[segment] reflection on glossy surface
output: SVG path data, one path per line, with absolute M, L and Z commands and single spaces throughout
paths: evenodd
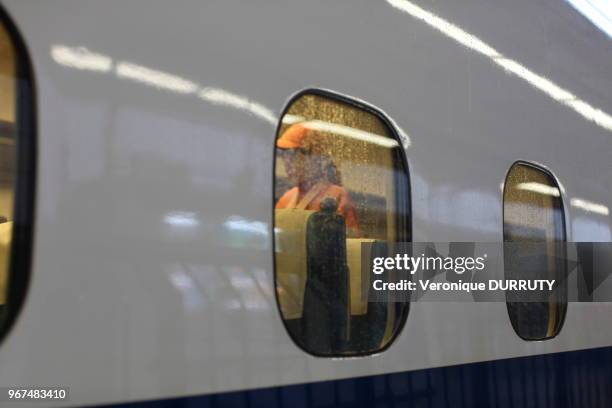
M 200 224 L 196 217 L 195 213 L 191 212 L 178 211 L 174 211 L 167 214 L 164 218 L 164 222 L 174 227 L 196 227 Z
M 268 242 L 269 230 L 268 224 L 261 221 L 253 220 L 238 216 L 230 216 L 222 225 L 224 230 L 222 236 L 226 244 L 231 247 L 238 248 L 246 248 L 264 250 L 269 248 Z
M 274 299 L 272 236 L 240 241 L 223 224 L 237 215 L 247 222 L 272 223 L 272 170 L 274 129 L 269 121 L 243 109 L 198 98 L 198 93 L 182 94 L 114 75 L 117 60 L 172 74 L 211 89 L 222 89 L 241 98 L 228 100 L 243 108 L 246 100 L 267 106 L 276 116 L 290 95 L 309 86 L 324 87 L 368 101 L 388 113 L 413 138 L 410 150 L 414 232 L 416 240 L 500 241 L 502 205 L 498 187 L 512 162 L 519 158 L 537 161 L 555 169 L 570 195 L 610 206 L 612 172 L 609 134 L 485 58 L 383 2 L 342 0 L 331 2 L 217 1 L 183 0 L 173 5 L 161 0 L 131 0 L 127 2 L 3 0 L 27 41 L 36 71 L 40 137 L 36 243 L 31 291 L 19 323 L 0 349 L 1 384 L 44 384 L 49 379 L 71 386 L 71 403 L 77 406 L 247 389 L 411 370 L 606 345 L 612 337 L 611 304 L 572 306 L 564 329 L 554 341 L 524 343 L 512 330 L 505 305 L 414 304 L 404 329 L 391 348 L 370 358 L 314 359 L 295 345 L 284 328 Z M 611 113 L 609 85 L 610 51 L 588 22 L 563 1 L 522 2 L 466 0 L 419 0 L 419 5 L 457 23 L 536 72 L 544 74 L 573 93 Z M 76 69 L 58 63 L 49 53 L 54 45 L 81 45 L 115 60 L 109 72 Z M 610 239 L 609 218 L 570 206 L 573 237 Z M 188 310 L 181 289 L 186 282 L 170 273 L 187 273 L 205 302 L 197 309 Z M 163 220 L 171 212 L 190 212 L 200 223 L 197 227 L 175 228 Z M 269 309 L 244 307 L 247 290 L 267 300 Z M 252 274 L 257 284 L 232 286 L 229 274 Z M 387 176 L 373 165 L 362 170 Z M 388 385 L 394 393 L 397 377 L 391 375 Z M 342 387 L 334 394 L 342 402 Z
M 551 195 L 549 196 L 559 197 L 560 195 L 559 189 L 556 187 L 541 183 L 535 182 L 521 182 L 515 186 L 516 189 L 521 190 L 535 192 L 540 194 Z
M 247 112 L 271 124 L 276 124 L 276 116 L 272 110 L 263 105 L 244 96 L 233 93 L 223 89 L 211 87 L 203 87 L 188 79 L 172 74 L 129 62 L 118 61 L 115 68 L 115 73 L 118 78 L 132 80 L 152 87 L 182 94 L 193 94 L 197 93 L 200 99 L 218 105 L 227 106 Z M 50 52 L 53 60 L 63 66 L 76 69 L 103 72 L 110 72 L 113 65 L 112 58 L 101 54 L 89 51 L 86 47 L 70 47 L 63 45 L 53 45 Z
M 189 274 L 184 271 L 179 265 L 177 268 L 169 274 L 170 281 L 182 294 L 184 308 L 188 311 L 201 308 L 204 304 L 204 300 L 201 291 L 198 289 L 196 284 Z
M 304 125 L 318 130 L 325 131 L 340 132 L 346 136 L 368 141 L 381 143 L 390 147 L 393 145 L 397 145 L 397 141 L 357 129 L 322 121 L 314 120 L 308 121 L 306 124 L 306 120 L 303 116 L 287 113 L 282 117 L 282 123 L 285 125 L 289 125 L 300 122 L 304 122 Z M 402 143 L 402 147 L 406 150 L 411 146 L 411 141 L 409 136 L 391 119 L 392 123 L 398 131 L 398 135 Z
M 569 203 L 574 207 L 589 212 L 604 215 L 609 215 L 609 208 L 605 205 L 592 202 L 591 201 L 579 198 L 572 198 Z
M 144 83 L 144 84 L 184 94 L 194 93 L 198 87 L 194 82 L 188 80 L 175 75 L 127 62 L 118 62 L 116 68 L 116 75 L 120 78 L 125 78 Z
M 508 72 L 512 73 L 546 94 L 556 101 L 573 109 L 587 119 L 612 132 L 612 116 L 601 110 L 578 98 L 569 91 L 562 88 L 550 80 L 535 73 L 516 61 L 505 57 L 495 49 L 477 37 L 465 31 L 459 27 L 428 11 L 407 0 L 385 0 L 392 6 L 422 21 L 468 48 L 489 58 Z
M 388 148 L 395 148 L 400 146 L 397 141 L 384 136 L 365 131 L 351 127 L 334 123 L 327 122 L 319 120 L 302 121 L 303 126 L 309 129 L 317 131 L 333 133 L 357 140 L 376 144 Z
M 109 57 L 102 54 L 91 52 L 86 47 L 69 47 L 61 45 L 56 45 L 51 48 L 51 55 L 54 61 L 67 67 L 84 70 L 108 72 L 112 69 L 112 59 Z
M 13 232 L 14 203 L 15 193 L 17 152 L 16 147 L 16 122 L 18 101 L 17 100 L 17 62 L 16 51 L 11 38 L 4 25 L 0 23 L 0 326 L 4 323 L 4 313 L 7 309 L 3 307 L 8 297 L 9 281 L 9 270 Z
M 400 153 L 400 146 L 387 126 L 379 117 L 356 106 L 337 100 L 331 95 L 306 92 L 293 100 L 282 120 L 276 141 L 277 151 L 275 175 L 275 243 L 276 285 L 280 309 L 288 331 L 297 344 L 310 353 L 321 356 L 349 356 L 375 353 L 390 344 L 407 313 L 407 303 L 369 303 L 370 276 L 362 269 L 363 243 L 394 242 L 408 239 L 407 210 L 407 174 Z
M 249 112 L 258 117 L 272 124 L 276 124 L 276 116 L 270 109 L 259 103 L 251 100 L 246 97 L 232 93 L 222 89 L 216 88 L 210 88 L 208 87 L 203 89 L 199 93 L 199 97 L 204 100 L 212 103 L 231 107 Z
M 248 234 L 254 234 L 263 237 L 268 237 L 268 225 L 262 222 L 254 220 L 249 220 L 239 216 L 235 216 L 229 218 L 223 225 L 229 230 L 233 231 L 242 232 Z
M 612 3 L 608 0 L 565 0 L 574 7 L 593 23 L 597 27 L 609 36 L 612 37 Z
M 565 252 L 563 245 L 557 245 L 566 241 L 566 235 L 563 208 L 558 187 L 552 175 L 534 166 L 520 162 L 514 164 L 508 173 L 503 194 L 504 202 L 503 225 L 504 241 L 523 243 L 525 246 L 516 246 L 514 250 L 504 250 L 505 279 L 555 279 L 558 284 L 557 292 L 550 295 L 548 302 L 507 302 L 508 312 L 513 328 L 523 340 L 543 340 L 556 336 L 562 328 L 567 308 L 567 286 Z M 548 245 L 537 245 L 544 242 Z M 527 274 L 524 270 L 533 271 Z M 547 248 L 542 254 L 542 248 Z
M 264 291 L 252 275 L 252 271 L 248 271 L 238 270 L 228 270 L 229 279 L 232 287 L 241 295 L 241 300 L 242 306 L 246 309 L 255 311 L 260 310 L 267 310 L 271 309 L 271 300 Z

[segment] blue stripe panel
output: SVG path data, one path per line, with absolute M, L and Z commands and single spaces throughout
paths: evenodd
M 407 407 L 439 408 L 446 407 L 468 408 L 475 407 L 549 407 L 553 408 L 576 407 L 612 407 L 612 347 L 492 361 L 398 373 L 243 391 L 114 405 L 112 407 L 137 408 L 270 408 L 353 407 L 384 408 Z

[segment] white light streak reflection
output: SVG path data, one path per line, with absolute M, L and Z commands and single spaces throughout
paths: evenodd
M 231 231 L 239 232 L 251 235 L 266 237 L 268 236 L 268 225 L 261 221 L 251 220 L 238 216 L 232 216 L 227 219 L 223 224 L 224 228 Z
M 386 0 L 391 6 L 422 21 L 443 34 L 470 49 L 488 58 L 507 72 L 511 73 L 527 82 L 532 86 L 541 91 L 557 102 L 570 108 L 588 120 L 607 130 L 612 132 L 612 116 L 605 112 L 576 97 L 573 93 L 556 84 L 550 80 L 533 72 L 518 62 L 506 57 L 497 50 L 477 37 L 467 32 L 455 25 L 407 0 Z
M 118 61 L 113 73 L 119 78 L 131 80 L 141 84 L 186 95 L 195 94 L 202 100 L 215 105 L 230 107 L 250 114 L 274 126 L 277 122 L 277 116 L 272 110 L 264 105 L 245 96 L 215 87 L 203 87 L 195 82 L 183 77 L 125 61 Z M 104 55 L 91 52 L 83 47 L 70 47 L 62 45 L 54 45 L 51 49 L 51 54 L 54 60 L 59 64 L 69 68 L 98 71 L 108 73 L 113 69 L 113 59 Z M 389 147 L 394 147 L 398 145 L 395 141 L 389 138 L 341 125 L 319 121 L 309 121 L 311 128 L 337 133 L 348 137 Z M 286 114 L 283 118 L 283 123 L 290 124 L 304 121 L 305 118 L 296 115 Z M 396 125 L 404 148 L 410 147 L 410 138 Z
M 193 81 L 174 74 L 154 69 L 127 61 L 118 61 L 113 71 L 113 59 L 105 55 L 92 52 L 84 47 L 71 47 L 63 45 L 53 45 L 50 52 L 52 59 L 60 65 L 69 68 L 107 73 L 113 72 L 118 78 L 130 80 L 141 84 L 185 95 L 197 94 L 200 99 L 212 104 L 234 108 L 248 113 L 272 125 L 276 125 L 277 117 L 271 109 L 260 103 L 249 98 L 220 88 L 204 87 Z
M 302 116 L 301 116 L 288 113 L 284 115 L 282 120 L 284 125 L 292 125 L 295 123 L 303 122 L 305 126 L 315 129 L 336 133 L 356 139 L 392 148 L 399 145 L 389 138 L 346 126 L 320 121 L 308 121 Z M 393 127 L 397 130 L 399 138 L 401 140 L 403 149 L 408 149 L 412 143 L 411 144 L 410 137 L 395 123 L 393 123 Z
M 164 222 L 174 227 L 185 228 L 191 228 L 199 226 L 200 223 L 196 216 L 193 212 L 175 211 L 167 214 L 164 218 Z
M 609 208 L 603 204 L 595 203 L 594 202 L 579 198 L 572 198 L 570 201 L 571 206 L 577 208 L 581 209 L 588 212 L 595 213 L 607 216 L 609 215 Z
M 51 56 L 54 61 L 59 64 L 70 68 L 101 72 L 109 72 L 112 68 L 112 59 L 107 56 L 89 51 L 86 47 L 70 47 L 59 45 L 55 45 L 51 47 Z
M 194 93 L 198 89 L 198 85 L 193 82 L 175 75 L 155 70 L 142 66 L 126 62 L 119 62 L 116 68 L 116 75 L 120 78 L 126 78 L 159 88 L 165 89 L 176 92 L 185 94 Z
M 214 104 L 227 106 L 248 112 L 272 124 L 276 124 L 276 115 L 268 108 L 259 103 L 250 100 L 246 97 L 239 95 L 217 88 L 204 88 L 199 93 L 199 97 L 204 100 Z
M 612 2 L 609 0 L 566 0 L 575 8 L 594 24 L 598 28 L 612 38 Z
M 559 197 L 560 193 L 558 188 L 544 184 L 536 182 L 523 182 L 525 183 L 520 183 L 515 187 L 519 190 L 529 191 L 534 192 L 545 195 L 551 195 L 549 196 Z
M 558 101 L 566 101 L 575 99 L 575 96 L 569 92 L 561 88 L 546 78 L 543 77 L 536 74 L 517 62 L 513 60 L 501 57 L 495 58 L 495 62 L 501 66 L 507 71 L 512 73 L 525 80 L 538 89 L 547 94 L 552 98 Z
M 289 114 L 285 114 L 282 119 L 282 123 L 286 125 L 289 125 L 301 122 L 303 122 L 307 119 L 303 117 L 304 116 Z
M 398 147 L 399 145 L 397 141 L 391 138 L 350 127 L 329 122 L 314 120 L 301 123 L 307 128 L 320 131 L 328 132 L 348 137 L 350 138 L 375 144 L 385 147 L 390 148 Z

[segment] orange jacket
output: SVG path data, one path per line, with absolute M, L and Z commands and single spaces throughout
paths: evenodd
M 335 198 L 338 204 L 337 213 L 344 217 L 346 227 L 350 229 L 354 235 L 359 236 L 359 227 L 354 206 L 349 197 L 348 193 L 343 187 L 332 184 L 321 186 L 316 186 L 312 189 L 319 187 L 320 191 L 315 193 L 314 197 L 311 197 L 307 203 L 302 203 L 302 208 L 308 210 L 319 211 L 321 202 L 324 198 L 329 197 Z M 299 191 L 298 187 L 294 187 L 283 194 L 274 208 L 278 209 L 299 208 L 300 202 L 309 193 L 303 193 Z

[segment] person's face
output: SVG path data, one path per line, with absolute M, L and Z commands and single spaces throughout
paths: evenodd
M 302 149 L 288 149 L 283 151 L 282 157 L 289 180 L 294 185 L 298 186 L 306 182 L 310 182 L 314 181 L 318 174 L 316 157 L 309 152 Z
M 289 181 L 294 185 L 299 185 L 304 179 L 304 166 L 306 157 L 306 153 L 300 149 L 289 149 L 281 151 L 281 156 L 283 160 L 285 168 Z

